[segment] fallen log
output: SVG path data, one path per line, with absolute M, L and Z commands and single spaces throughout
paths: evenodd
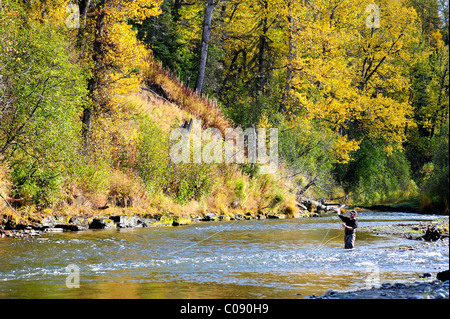
M 307 190 L 312 186 L 315 185 L 316 180 L 317 182 L 318 177 L 316 176 L 313 180 L 308 183 L 303 189 L 299 191 L 296 195 L 298 197 L 302 196 L 306 191 Z
M 7 199 L 0 194 L 0 196 L 6 203 L 9 208 L 15 213 L 18 218 L 20 218 L 20 214 L 13 208 Z
M 327 212 L 333 211 L 334 212 L 338 212 L 343 208 L 346 206 L 346 201 L 348 197 L 349 196 L 345 196 L 344 199 L 343 203 L 326 203 L 325 199 L 318 201 L 307 198 L 304 197 L 300 199 L 300 203 L 298 199 L 297 200 L 297 206 L 301 208 L 309 210 L 309 211 L 313 213 L 314 207 L 318 213 L 322 211 Z
M 155 95 L 158 99 L 162 99 L 164 101 L 168 103 L 172 103 L 169 100 L 159 95 L 159 94 L 152 90 L 148 88 L 144 87 L 139 87 L 143 90 L 150 92 Z
M 420 237 L 422 239 L 426 241 L 436 241 L 442 238 L 448 237 L 448 235 L 442 233 L 442 231 L 437 227 L 433 225 L 428 225 L 428 226 L 424 235 Z
M 301 203 L 300 204 L 297 200 L 296 203 L 297 207 L 298 207 L 304 210 L 307 210 L 307 207 Z

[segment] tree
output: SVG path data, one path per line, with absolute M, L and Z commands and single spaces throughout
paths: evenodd
M 180 0 L 166 0 L 161 5 L 161 14 L 147 18 L 141 23 L 132 23 L 138 31 L 137 37 L 141 40 L 151 49 L 153 57 L 174 73 L 180 75 L 181 79 L 186 79 L 190 74 L 195 73 L 198 60 L 191 49 L 190 41 L 195 41 L 198 39 L 185 39 L 184 34 L 188 28 L 188 22 L 183 20 L 183 15 L 184 1 Z
M 437 213 L 448 213 L 449 209 L 449 123 L 447 122 L 433 137 L 431 141 L 431 148 L 432 158 L 430 162 L 425 165 L 422 170 L 421 191 L 422 191 L 421 206 L 422 211 Z
M 295 43 L 302 43 L 295 52 L 296 59 L 294 65 L 296 70 L 292 83 L 292 87 L 298 102 L 306 111 L 310 119 L 318 119 L 341 136 L 340 154 L 344 162 L 349 160 L 348 153 L 357 149 L 359 142 L 365 138 L 383 140 L 388 152 L 400 148 L 405 140 L 405 127 L 414 125 L 412 121 L 412 108 L 408 100 L 409 77 L 408 68 L 416 59 L 413 49 L 419 25 L 414 9 L 408 7 L 401 1 L 386 0 L 379 2 L 381 13 L 381 28 L 367 28 L 365 8 L 371 3 L 364 1 L 318 1 L 298 4 L 301 8 L 296 19 Z
M 81 67 L 74 62 L 75 58 L 74 54 L 68 50 L 68 38 L 64 28 L 60 28 L 63 20 L 58 12 L 47 11 L 47 15 L 37 14 L 36 7 L 23 7 L 19 1 L 6 1 L 1 9 L 0 22 L 0 106 L 0 157 L 10 165 L 15 186 L 13 195 L 49 205 L 60 184 L 76 161 L 81 129 L 79 117 L 86 91 L 86 75 Z
M 201 93 L 204 79 L 208 52 L 209 41 L 211 29 L 211 23 L 212 15 L 214 8 L 217 3 L 213 0 L 207 0 L 207 5 L 204 18 L 203 25 L 203 32 L 202 37 L 200 58 L 197 79 L 196 83 L 195 90 L 199 95 Z
M 83 124 L 84 151 L 89 152 L 93 118 L 96 113 L 114 112 L 114 108 L 120 107 L 120 94 L 131 91 L 137 91 L 142 80 L 139 70 L 145 66 L 145 49 L 136 39 L 134 29 L 126 22 L 131 19 L 137 23 L 149 17 L 160 13 L 161 0 L 133 0 L 100 0 L 94 3 L 88 1 L 84 3 L 86 16 L 90 18 L 86 22 L 86 29 L 91 40 L 86 42 L 80 50 L 85 51 L 92 61 L 92 75 L 88 83 L 89 96 L 92 104 L 84 108 L 82 120 Z
M 285 82 L 280 80 L 285 67 L 285 59 L 288 50 L 286 45 L 288 21 L 285 19 L 288 14 L 286 1 L 272 0 L 263 1 L 247 0 L 245 1 L 229 1 L 222 7 L 221 18 L 216 35 L 223 54 L 222 66 L 224 70 L 219 92 L 219 98 L 225 106 L 225 110 L 231 118 L 240 124 L 247 125 L 258 123 L 261 116 L 265 114 L 270 117 L 277 112 Z
M 286 16 L 288 23 L 288 51 L 286 69 L 286 78 L 284 90 L 282 100 L 279 107 L 278 112 L 283 113 L 286 111 L 287 106 L 290 102 L 290 96 L 292 81 L 293 74 L 294 46 L 293 40 L 294 26 L 294 18 L 292 13 L 293 9 L 293 1 L 289 0 L 287 4 L 287 16 Z

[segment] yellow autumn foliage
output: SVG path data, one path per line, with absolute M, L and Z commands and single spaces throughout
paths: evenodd
M 297 100 L 306 111 L 308 118 L 320 120 L 339 135 L 335 153 L 340 155 L 340 162 L 349 161 L 349 152 L 357 149 L 359 141 L 366 137 L 384 140 L 387 150 L 400 149 L 405 139 L 405 129 L 414 125 L 412 120 L 413 110 L 411 105 L 408 101 L 409 77 L 406 66 L 412 64 L 417 58 L 411 48 L 416 44 L 416 36 L 420 29 L 416 13 L 411 7 L 407 7 L 404 1 L 382 0 L 377 3 L 380 9 L 380 28 L 367 28 L 365 18 L 368 14 L 364 11 L 371 1 L 336 1 L 332 2 L 318 0 L 314 4 L 295 1 L 297 9 L 294 14 L 295 29 L 299 31 L 294 33 L 295 52 L 294 65 L 296 70 L 292 83 Z

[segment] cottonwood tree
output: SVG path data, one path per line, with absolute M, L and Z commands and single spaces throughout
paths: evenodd
M 96 114 L 115 112 L 120 106 L 120 96 L 124 93 L 138 90 L 139 84 L 142 80 L 140 72 L 141 68 L 145 67 L 145 60 L 146 54 L 145 49 L 136 38 L 136 32 L 132 30 L 132 26 L 127 23 L 128 19 L 138 23 L 149 17 L 160 13 L 161 0 L 105 0 L 91 1 L 87 0 L 80 2 L 85 19 L 83 28 L 84 32 L 78 37 L 87 37 L 87 41 L 81 41 L 82 45 L 80 49 L 84 52 L 87 60 L 91 62 L 91 76 L 88 83 L 89 96 L 92 103 L 84 109 L 82 118 L 84 145 L 85 152 L 89 152 L 93 119 Z
M 297 100 L 310 119 L 320 120 L 324 125 L 338 134 L 340 141 L 335 149 L 340 155 L 342 161 L 348 161 L 350 152 L 357 149 L 359 141 L 366 138 L 382 140 L 388 152 L 401 147 L 406 138 L 405 127 L 414 125 L 412 119 L 413 109 L 409 100 L 409 66 L 418 59 L 414 51 L 420 28 L 415 10 L 402 1 L 386 0 L 379 2 L 380 12 L 380 28 L 366 26 L 367 14 L 364 9 L 371 4 L 367 1 L 318 1 L 311 2 L 298 2 L 299 10 L 295 21 L 297 30 L 294 35 L 295 43 L 302 43 L 296 47 L 294 65 L 297 70 L 293 75 L 292 86 Z

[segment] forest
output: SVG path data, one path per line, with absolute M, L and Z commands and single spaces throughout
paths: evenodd
M 449 59 L 448 2 L 443 0 L 73 0 L 0 0 L 0 211 L 17 222 L 36 221 L 47 215 L 82 216 L 119 213 L 149 215 L 153 214 L 204 215 L 211 211 L 224 215 L 279 212 L 295 218 L 305 213 L 298 204 L 298 194 L 314 181 L 314 186 L 307 189 L 308 196 L 317 200 L 339 198 L 348 195 L 350 205 L 365 205 L 409 203 L 423 213 L 448 214 L 449 198 Z M 278 128 L 279 160 L 276 174 L 261 174 L 258 163 L 174 163 L 169 156 L 171 131 L 192 119 L 199 120 L 203 128 L 216 128 L 223 132 L 228 128 Z

